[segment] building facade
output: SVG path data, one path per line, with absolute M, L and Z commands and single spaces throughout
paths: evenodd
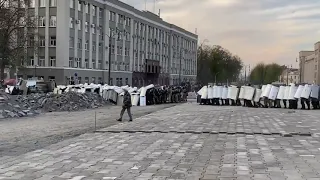
M 193 82 L 196 80 L 197 68 L 197 45 L 198 37 L 194 34 L 174 25 L 163 21 L 159 16 L 147 11 L 140 11 L 128 5 L 117 0 L 31 0 L 31 4 L 27 7 L 29 14 L 33 15 L 38 18 L 35 36 L 31 37 L 37 42 L 36 48 L 29 44 L 28 47 L 28 55 L 24 57 L 27 67 L 22 71 L 18 73 L 20 77 L 27 78 L 34 76 L 41 77 L 47 80 L 54 80 L 59 84 L 66 84 L 75 79 L 81 83 L 96 83 L 101 82 L 108 83 L 109 59 L 109 50 L 111 47 L 111 57 L 110 61 L 111 73 L 111 84 L 116 85 L 123 85 L 127 84 L 135 86 L 142 86 L 150 83 L 159 84 L 177 84 L 180 82 Z
M 305 83 L 312 83 L 319 84 L 320 82 L 320 77 L 319 68 L 318 68 L 320 64 L 319 65 L 320 55 L 319 53 L 320 49 L 320 42 L 316 42 L 314 46 L 314 51 L 300 51 L 299 54 L 300 63 L 299 63 L 301 71 L 301 81 Z
M 299 69 L 291 68 L 286 68 L 286 70 L 285 68 L 279 78 L 279 82 L 284 84 L 289 85 L 291 83 L 297 84 L 300 83 L 300 71 Z

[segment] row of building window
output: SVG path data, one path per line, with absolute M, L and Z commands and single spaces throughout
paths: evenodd
M 92 5 L 92 9 L 90 11 L 90 3 L 84 1 L 84 2 L 83 4 L 80 0 L 76 0 L 78 4 L 78 11 L 82 12 L 83 11 L 88 14 L 93 14 L 91 15 L 95 16 L 97 15 L 97 11 L 98 7 L 94 5 Z M 70 8 L 74 9 L 75 7 L 75 0 L 70 0 Z M 101 19 L 103 15 L 103 11 L 100 7 L 99 9 L 99 16 Z
M 34 57 L 30 57 L 30 58 L 26 65 L 29 66 L 35 66 L 35 65 L 44 67 L 45 65 L 46 67 L 45 61 L 45 57 L 40 57 L 38 58 L 38 62 L 39 63 L 35 64 L 35 60 Z M 56 57 L 51 56 L 50 58 L 49 56 L 49 60 L 48 65 L 50 67 L 56 67 Z M 25 65 L 24 62 L 25 61 L 22 61 L 22 65 Z
M 90 69 L 89 63 L 89 59 L 85 59 L 84 67 L 82 67 L 82 59 L 80 58 L 74 58 L 70 57 L 69 60 L 69 67 L 74 68 L 81 68 Z M 112 61 L 111 64 L 112 69 L 118 70 L 129 71 L 129 62 L 125 63 L 126 62 L 116 62 Z M 92 69 L 102 69 L 102 61 L 100 60 L 98 60 L 98 65 L 96 68 L 96 60 L 92 60 Z M 109 62 L 107 61 L 105 65 L 105 69 L 109 69 Z
M 30 3 L 28 7 L 34 8 L 36 3 L 34 2 L 38 1 L 39 3 L 39 7 L 46 7 L 46 3 L 49 1 L 50 1 L 49 4 L 50 7 L 56 7 L 57 5 L 57 0 L 30 0 Z M 22 4 L 22 7 L 26 7 L 25 6 L 24 2 L 27 2 L 24 0 L 19 0 L 24 3 L 20 3 Z
M 50 16 L 49 25 L 49 27 L 56 27 L 57 25 L 57 17 L 55 16 Z M 39 27 L 45 27 L 46 25 L 46 17 L 44 16 L 39 16 L 38 28 Z

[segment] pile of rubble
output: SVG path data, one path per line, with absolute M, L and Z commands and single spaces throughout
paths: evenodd
M 0 102 L 0 119 L 5 118 L 22 117 L 27 116 L 31 116 L 36 115 L 42 112 L 47 112 L 70 111 L 77 111 L 79 110 L 97 108 L 106 105 L 107 103 L 101 96 L 96 93 L 84 93 L 69 92 L 62 94 L 55 94 L 51 93 L 43 94 L 32 94 L 25 96 L 21 95 L 17 96 L 11 96 L 7 98 L 2 98 L 2 102 Z

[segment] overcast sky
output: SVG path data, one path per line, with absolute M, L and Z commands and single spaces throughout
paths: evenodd
M 319 40 L 320 32 L 320 0 L 157 0 L 156 7 L 156 12 L 161 8 L 161 17 L 166 21 L 180 26 L 189 31 L 195 32 L 195 28 L 197 28 L 200 42 L 205 39 L 209 40 L 209 45 L 217 44 L 222 46 L 241 57 L 245 63 L 254 65 L 259 62 L 266 62 L 264 63 L 275 62 L 281 64 L 291 64 L 295 67 L 299 66 L 295 61 L 300 50 L 314 50 L 314 44 Z M 131 5 L 138 9 L 144 10 L 145 6 L 145 0 L 121 0 Z M 147 9 L 153 12 L 153 4 L 154 0 L 148 0 Z

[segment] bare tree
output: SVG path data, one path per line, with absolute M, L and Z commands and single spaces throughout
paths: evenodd
M 30 0 L 0 0 L 0 56 L 0 80 L 4 80 L 4 69 L 7 68 L 17 69 L 22 67 L 25 63 L 26 56 L 27 52 L 27 47 L 31 46 L 36 47 L 34 28 L 36 27 L 37 21 L 33 14 L 28 13 L 28 7 L 30 3 Z

